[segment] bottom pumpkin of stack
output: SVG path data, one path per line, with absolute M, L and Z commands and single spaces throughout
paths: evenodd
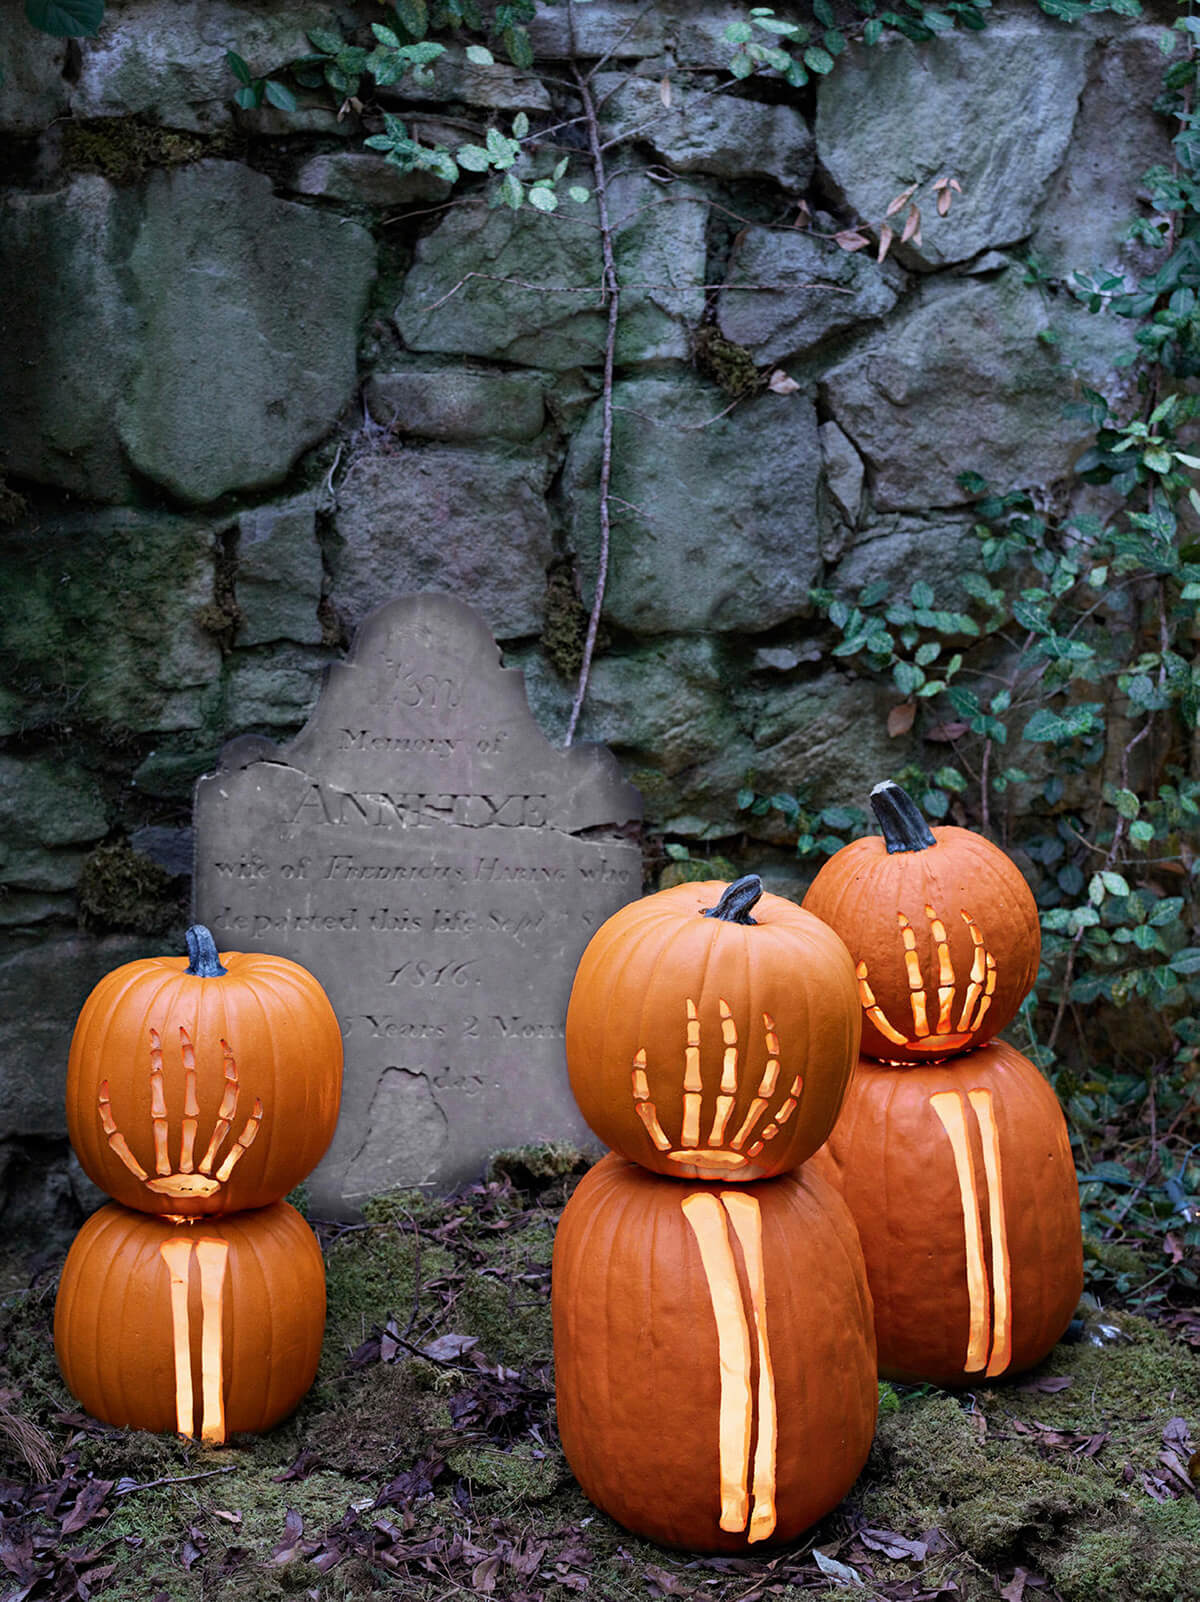
M 805 1167 L 789 1175 L 739 1186 L 666 1179 L 610 1153 L 587 1174 L 563 1212 L 554 1247 L 553 1304 L 558 1422 L 567 1460 L 588 1497 L 623 1526 L 663 1544 L 700 1551 L 741 1550 L 756 1542 L 789 1542 L 843 1498 L 865 1464 L 876 1424 L 877 1380 L 871 1304 L 860 1246 L 849 1211 L 835 1190 Z
M 1077 1182 L 1065 1120 L 1054 1091 L 1034 1064 L 1006 1042 L 993 1041 L 980 1049 L 928 1065 L 885 1064 L 864 1056 L 859 1061 L 832 1136 L 808 1165 L 840 1188 L 859 1228 L 874 1303 L 880 1372 L 886 1378 L 959 1387 L 1029 1368 L 1046 1356 L 1065 1331 L 1082 1293 L 1082 1241 Z
M 293 1410 L 312 1384 L 320 1357 L 325 1315 L 324 1259 L 310 1228 L 292 1206 L 281 1202 L 267 1208 L 178 1223 L 111 1203 L 90 1218 L 72 1244 L 61 1278 L 55 1313 L 55 1348 L 65 1383 L 89 1414 L 111 1424 L 158 1432 L 175 1431 L 217 1444 L 234 1432 L 266 1430 Z

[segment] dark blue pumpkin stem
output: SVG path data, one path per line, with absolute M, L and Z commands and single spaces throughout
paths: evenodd
M 214 938 L 206 926 L 198 924 L 187 929 L 185 937 L 189 959 L 189 965 L 185 972 L 191 975 L 203 977 L 217 977 L 229 972 L 220 962 Z
M 885 780 L 873 788 L 870 797 L 870 804 L 882 831 L 888 853 L 913 852 L 935 846 L 937 842 L 919 808 L 903 788 L 891 781 Z
M 740 878 L 726 887 L 715 907 L 703 910 L 702 915 L 725 921 L 753 926 L 758 921 L 749 915 L 751 910 L 763 894 L 763 885 L 760 877 L 754 873 Z

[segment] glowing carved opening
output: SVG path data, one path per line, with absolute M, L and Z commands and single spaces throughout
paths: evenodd
M 971 1373 L 985 1367 L 988 1353 L 990 1297 L 979 1213 L 979 1200 L 970 1149 L 963 1102 L 958 1092 L 939 1092 L 930 1097 L 930 1102 L 951 1143 L 958 1182 L 963 1213 L 969 1310 L 968 1342 L 964 1370 Z
M 108 1143 L 123 1165 L 153 1193 L 182 1199 L 209 1196 L 219 1191 L 256 1137 L 263 1118 L 263 1103 L 256 1098 L 249 1117 L 214 1177 L 212 1169 L 237 1112 L 239 1093 L 237 1065 L 228 1043 L 221 1041 L 224 1066 L 224 1091 L 210 1143 L 197 1172 L 193 1161 L 199 1114 L 194 1046 L 185 1029 L 179 1028 L 184 1079 L 183 1113 L 178 1170 L 173 1171 L 168 1151 L 168 1117 L 161 1037 L 156 1029 L 149 1029 L 150 1059 L 151 1124 L 157 1177 L 152 1180 L 133 1154 L 113 1115 L 109 1082 L 101 1081 L 98 1094 L 99 1115 Z
M 758 1130 L 757 1138 L 747 1146 L 768 1109 L 778 1087 L 780 1042 L 772 1015 L 762 1014 L 767 1059 L 754 1098 L 736 1133 L 726 1142 L 726 1132 L 737 1100 L 739 1059 L 737 1026 L 728 1003 L 718 999 L 723 1045 L 721 1073 L 711 1126 L 705 1141 L 701 1143 L 701 1123 L 704 1086 L 701 1071 L 701 1025 L 695 1001 L 687 999 L 683 1110 L 679 1147 L 674 1147 L 663 1129 L 649 1088 L 645 1047 L 638 1050 L 633 1060 L 631 1080 L 635 1110 L 653 1144 L 672 1161 L 692 1168 L 701 1175 L 740 1168 L 757 1156 L 795 1112 L 803 1087 L 803 1076 L 796 1076 L 774 1118 Z
M 192 1245 L 189 1238 L 166 1241 L 160 1247 L 160 1254 L 169 1271 L 170 1279 L 177 1427 L 178 1434 L 191 1436 L 194 1428 L 194 1405 L 191 1366 L 190 1331 L 188 1308 L 188 1280 Z
M 1011 1270 L 1005 1222 L 999 1137 L 993 1111 L 991 1092 L 985 1088 L 969 1091 L 968 1097 L 980 1127 L 988 1192 L 991 1245 L 993 1297 L 993 1345 L 985 1375 L 992 1377 L 1004 1372 L 1011 1362 L 1012 1350 L 1011 1307 Z
M 195 1405 L 192 1374 L 192 1335 L 189 1308 L 189 1280 L 191 1256 L 194 1249 L 200 1273 L 201 1307 L 201 1441 L 212 1444 L 223 1443 L 226 1437 L 224 1412 L 223 1353 L 223 1295 L 229 1248 L 225 1241 L 181 1237 L 166 1241 L 158 1248 L 170 1275 L 177 1429 L 182 1436 L 195 1435 Z
M 201 1336 L 202 1414 L 201 1440 L 207 1443 L 219 1443 L 225 1440 L 223 1381 L 223 1292 L 229 1245 L 224 1241 L 200 1240 L 195 1244 L 201 1282 L 202 1322 Z
M 918 1051 L 948 1055 L 967 1046 L 980 1027 L 996 990 L 997 972 L 995 960 L 985 947 L 982 934 L 972 917 L 964 910 L 959 914 L 969 930 L 973 945 L 972 966 L 956 1026 L 953 1022 L 953 1008 L 958 982 L 950 953 L 946 925 L 931 905 L 924 906 L 934 944 L 938 970 L 936 1023 L 930 1024 L 927 988 L 917 948 L 917 934 L 903 912 L 897 914 L 901 937 L 913 1022 L 913 1038 L 905 1034 L 886 1016 L 871 987 L 867 962 L 859 961 L 855 968 L 862 1008 L 877 1030 L 890 1042 Z
M 755 1198 L 738 1192 L 723 1192 L 720 1198 L 740 1243 L 749 1282 L 758 1348 L 758 1429 L 753 1468 L 753 1512 L 749 1523 L 748 1539 L 751 1544 L 769 1537 L 776 1525 L 775 1488 L 776 1471 L 777 1415 L 774 1376 L 767 1336 L 765 1271 L 763 1260 L 761 1211 Z
M 719 1201 L 708 1193 L 688 1196 L 681 1206 L 698 1245 L 717 1330 L 720 1373 L 719 1436 L 720 1529 L 736 1533 L 748 1529 L 749 1543 L 769 1538 L 776 1525 L 777 1410 L 773 1370 L 767 1336 L 765 1272 L 763 1258 L 761 1212 L 756 1199 L 741 1192 L 722 1192 Z M 754 1415 L 750 1335 L 729 1230 L 730 1224 L 741 1248 L 749 1283 L 758 1362 L 758 1433 L 751 1472 L 750 1447 Z
M 700 1193 L 684 1198 L 682 1210 L 697 1242 L 717 1329 L 720 1376 L 719 1434 L 720 1529 L 732 1532 L 744 1531 L 749 1515 L 748 1481 L 753 1408 L 751 1388 L 751 1351 L 735 1262 L 720 1202 L 711 1195 Z
M 970 1320 L 965 1372 L 973 1372 L 985 1366 L 987 1378 L 1004 1373 L 1012 1359 L 1011 1265 L 1007 1241 L 1000 1145 L 991 1092 L 985 1088 L 968 1091 L 966 1098 L 975 1115 L 981 1135 L 991 1244 L 991 1294 L 989 1299 L 988 1276 L 983 1252 L 979 1194 L 967 1129 L 964 1100 L 960 1092 L 938 1092 L 930 1101 L 952 1145 L 964 1216 Z

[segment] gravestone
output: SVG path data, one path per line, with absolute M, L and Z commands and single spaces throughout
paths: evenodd
M 568 1088 L 564 1049 L 565 1015 L 574 969 L 597 926 L 641 891 L 641 853 L 630 826 L 640 817 L 640 797 L 602 746 L 552 747 L 529 713 L 521 674 L 501 668 L 498 647 L 478 613 L 444 594 L 421 594 L 387 603 L 363 621 L 347 661 L 334 665 L 308 725 L 284 747 L 250 735 L 232 742 L 196 790 L 195 916 L 213 930 L 219 949 L 285 954 L 311 970 L 327 990 L 342 1024 L 346 1057 L 341 1119 L 330 1151 L 309 1182 L 314 1208 L 322 1216 L 346 1216 L 369 1195 L 397 1185 L 451 1186 L 477 1175 L 489 1150 L 554 1138 L 588 1139 Z

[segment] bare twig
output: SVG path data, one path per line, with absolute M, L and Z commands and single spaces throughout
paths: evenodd
M 594 594 L 577 686 L 564 739 L 566 748 L 572 744 L 586 694 L 599 626 L 606 584 L 611 532 L 609 499 L 612 471 L 613 435 L 613 384 L 621 289 L 616 267 L 613 236 L 608 209 L 606 169 L 600 143 L 598 117 L 588 81 L 574 64 L 572 68 L 586 115 L 595 191 L 600 222 L 603 257 L 602 300 L 607 297 L 608 311 L 604 362 L 601 461 L 598 491 L 600 535 Z
M 239 1465 L 229 1465 L 187 1475 L 161 1478 L 147 1482 L 137 1483 L 116 1489 L 115 1494 L 122 1497 L 161 1487 L 202 1480 L 212 1477 L 227 1475 L 236 1472 Z

